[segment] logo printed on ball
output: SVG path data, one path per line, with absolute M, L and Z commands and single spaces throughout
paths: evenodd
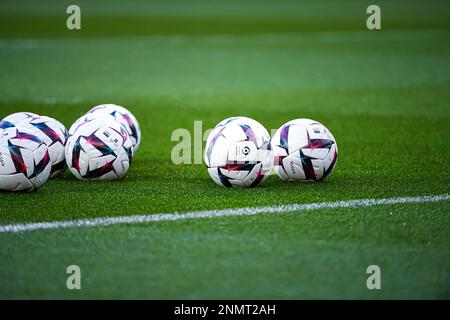
M 126 165 L 127 161 L 126 160 L 122 160 L 121 163 L 122 170 L 125 171 L 126 169 Z
M 296 174 L 294 161 L 291 160 L 290 163 L 290 167 L 293 175 L 294 174 L 295 175 Z

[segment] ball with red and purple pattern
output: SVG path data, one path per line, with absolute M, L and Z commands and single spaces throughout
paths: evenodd
M 273 136 L 271 140 L 271 146 L 274 156 L 274 169 L 277 174 L 282 180 L 291 181 L 319 181 L 325 179 L 332 171 L 335 167 L 338 155 L 338 150 L 336 140 L 329 130 L 319 122 L 309 119 L 296 119 L 286 123 L 279 128 Z
M 134 152 L 130 137 L 126 129 L 117 121 L 100 118 L 85 122 L 80 124 L 68 139 L 66 144 L 65 151 L 66 163 L 73 175 L 80 180 L 113 180 L 122 178 L 127 172 L 131 164 Z
M 9 115 L 1 120 L 0 123 L 0 129 L 3 129 L 15 126 L 18 126 L 21 122 L 26 121 L 30 121 L 35 118 L 40 116 L 36 114 L 29 112 L 18 112 Z
M 135 116 L 127 109 L 121 106 L 114 104 L 101 104 L 103 105 L 98 105 L 89 110 L 86 116 L 92 115 L 100 117 L 105 116 L 110 117 L 115 120 L 121 123 L 126 129 L 130 137 L 131 141 L 133 145 L 134 153 L 138 150 L 141 140 L 141 132 L 139 124 Z
M 26 119 L 19 123 L 19 126 L 31 129 L 35 131 L 48 147 L 52 167 L 50 179 L 59 175 L 66 169 L 65 152 L 65 146 L 68 135 L 68 131 L 62 123 L 50 117 L 44 116 L 39 116 Z
M 218 185 L 228 187 L 254 187 L 260 185 L 268 176 L 272 168 L 272 158 L 270 148 L 270 136 L 266 129 L 258 122 L 250 118 L 244 117 L 233 117 L 224 120 L 217 125 L 209 135 L 207 139 L 204 160 L 208 168 L 208 172 L 211 177 Z
M 44 142 L 34 131 L 24 128 L 13 126 L 8 128 L 4 128 L 0 133 L 0 190 L 11 191 L 33 191 L 39 188 L 48 180 L 51 170 L 51 165 L 48 148 Z
M 18 126 L 21 122 L 26 121 L 30 121 L 35 118 L 39 117 L 39 115 L 29 112 L 18 112 L 9 115 L 1 120 L 0 123 L 0 135 L 3 130 Z

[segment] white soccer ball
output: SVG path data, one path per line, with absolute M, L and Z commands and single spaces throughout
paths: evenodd
M 92 114 L 98 116 L 106 115 L 120 122 L 126 129 L 131 139 L 135 153 L 138 149 L 141 141 L 141 132 L 139 124 L 135 117 L 130 111 L 123 107 L 118 105 L 112 104 L 103 104 L 94 107 L 88 111 L 87 115 Z
M 40 116 L 38 115 L 33 113 L 27 112 L 19 112 L 10 115 L 4 118 L 0 121 L 0 136 L 2 130 L 14 127 L 18 125 L 22 122 L 27 120 L 30 121 L 35 118 Z
M 9 115 L 1 120 L 0 123 L 0 129 L 4 127 L 6 128 L 7 127 L 16 126 L 18 125 L 25 120 L 30 121 L 34 118 L 38 117 L 39 115 L 29 112 L 19 112 Z
M 48 146 L 49 154 L 52 166 L 50 178 L 56 177 L 63 172 L 66 166 L 65 155 L 65 145 L 68 137 L 68 133 L 64 125 L 58 121 L 52 118 L 44 116 L 40 116 L 33 118 L 29 118 L 19 123 L 19 126 L 34 130 L 43 141 Z
M 112 118 L 106 115 L 96 115 L 89 113 L 82 116 L 75 121 L 69 129 L 68 133 L 70 137 L 71 136 L 74 134 L 78 127 L 79 127 L 86 122 L 107 118 L 110 120 L 112 120 Z
M 0 190 L 15 191 L 32 191 L 37 189 L 48 180 L 51 170 L 51 165 L 48 148 L 42 140 L 35 132 L 25 128 L 17 127 L 10 127 L 1 131 L 0 136 Z
M 308 119 L 297 119 L 286 123 L 279 128 L 271 139 L 271 146 L 274 156 L 274 169 L 278 176 L 284 180 L 307 181 L 318 181 L 322 180 L 331 173 L 336 163 L 338 155 L 338 150 L 336 140 L 328 129 L 323 125 L 316 121 Z
M 267 130 L 258 122 L 252 119 L 245 117 L 234 117 L 223 120 L 212 131 L 208 137 L 204 156 L 204 160 L 208 168 L 208 172 L 211 177 L 218 185 L 228 187 L 255 187 L 262 183 L 269 175 L 272 167 L 272 157 L 270 149 L 270 136 Z
M 124 127 L 116 121 L 102 119 L 98 119 L 82 123 L 68 139 L 65 150 L 66 162 L 71 172 L 80 180 L 113 180 L 121 178 L 126 174 L 132 161 L 133 155 L 133 149 L 130 137 Z

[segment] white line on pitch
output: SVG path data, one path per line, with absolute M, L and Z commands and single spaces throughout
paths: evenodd
M 371 206 L 410 203 L 419 203 L 445 201 L 450 200 L 450 194 L 445 194 L 441 195 L 412 197 L 403 197 L 380 199 L 364 199 L 344 201 L 303 204 L 295 204 L 275 206 L 253 207 L 219 210 L 197 211 L 183 213 L 139 215 L 85 219 L 65 221 L 43 222 L 4 225 L 0 225 L 0 233 L 16 233 L 42 229 L 54 229 L 76 227 L 88 227 L 103 226 L 119 224 L 130 224 L 188 219 L 212 218 L 217 217 L 254 215 L 268 213 L 281 213 L 321 209 L 366 207 Z

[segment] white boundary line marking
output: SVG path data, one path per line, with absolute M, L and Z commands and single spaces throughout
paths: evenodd
M 111 217 L 104 217 L 89 219 L 72 220 L 66 221 L 42 222 L 4 225 L 0 225 L 0 233 L 17 233 L 42 229 L 54 229 L 76 227 L 88 227 L 103 226 L 119 224 L 130 224 L 188 219 L 194 219 L 233 216 L 239 216 L 254 215 L 266 213 L 281 213 L 331 208 L 347 208 L 364 207 L 382 205 L 412 203 L 420 203 L 444 201 L 450 200 L 450 194 L 443 194 L 442 195 L 411 197 L 403 197 L 379 199 L 364 199 L 344 201 L 303 204 L 295 204 L 275 206 L 253 207 L 220 210 L 196 211 L 183 213 L 139 215 Z

